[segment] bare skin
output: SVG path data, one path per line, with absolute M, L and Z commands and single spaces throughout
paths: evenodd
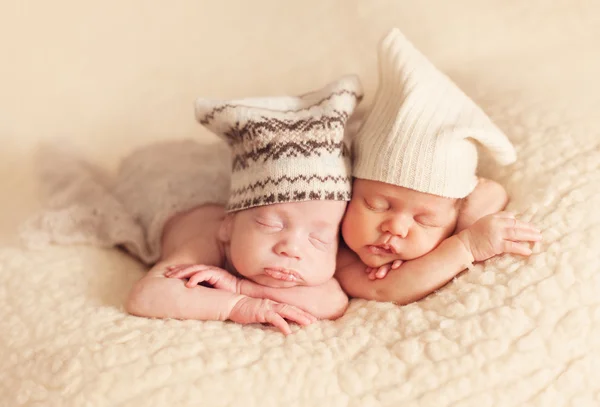
M 440 288 L 475 261 L 482 261 L 505 252 L 527 256 L 531 254 L 529 243 L 541 240 L 541 232 L 527 223 L 517 220 L 514 215 L 501 211 L 507 203 L 507 194 L 500 185 L 490 180 L 480 179 L 479 184 L 470 196 L 461 201 L 422 193 L 404 188 L 373 181 L 355 180 L 353 196 L 343 223 L 342 232 L 347 245 L 339 250 L 336 277 L 346 292 L 353 297 L 406 304 L 420 299 Z
M 144 277 L 135 284 L 130 293 L 126 306 L 128 313 L 145 317 L 208 320 L 230 320 L 240 323 L 269 323 L 285 334 L 292 333 L 287 320 L 305 326 L 319 319 L 333 319 L 343 315 L 349 300 L 333 276 L 337 249 L 337 233 L 346 203 L 329 201 L 311 201 L 299 203 L 274 205 L 239 212 L 234 215 L 226 215 L 223 207 L 216 205 L 205 205 L 175 216 L 168 222 L 163 232 L 161 258 Z M 316 215 L 297 219 L 305 211 Z M 242 274 L 238 278 L 228 271 Z M 208 283 L 212 288 L 199 284 Z
M 315 277 L 305 273 L 295 275 L 284 270 L 274 270 L 253 276 L 262 284 L 234 276 L 222 268 L 231 260 L 230 250 L 232 238 L 242 240 L 248 230 L 249 224 L 238 224 L 238 230 L 243 236 L 236 236 L 233 217 L 227 217 L 223 208 L 215 205 L 207 205 L 173 217 L 166 226 L 163 234 L 161 259 L 132 289 L 126 308 L 132 314 L 149 317 L 208 320 L 231 320 L 242 323 L 262 322 L 272 324 L 286 334 L 292 332 L 286 319 L 302 325 L 311 324 L 317 317 L 332 319 L 341 316 L 347 307 L 348 299 L 335 279 L 329 277 L 327 273 L 317 273 Z M 460 202 L 429 202 L 452 213 L 457 208 L 456 217 L 442 218 L 442 230 L 426 236 L 425 243 L 436 245 L 427 255 L 418 256 L 410 261 L 395 259 L 382 265 L 375 263 L 369 274 L 365 273 L 366 264 L 346 247 L 340 248 L 337 259 L 337 277 L 348 294 L 357 297 L 396 302 L 402 304 L 418 300 L 446 283 L 473 261 L 489 255 L 489 250 L 483 254 L 479 242 L 486 241 L 481 237 L 497 236 L 503 230 L 506 234 L 507 227 L 528 226 L 518 223 L 510 224 L 512 218 L 506 214 L 504 226 L 492 217 L 475 227 L 474 223 L 480 218 L 498 211 L 505 206 L 507 198 L 503 188 L 494 182 L 484 180 L 469 197 Z M 277 220 L 271 224 L 269 220 L 260 227 L 277 236 Z M 373 275 L 383 267 L 389 269 L 381 276 Z M 244 269 L 243 264 L 240 269 L 250 276 L 257 271 Z M 256 252 L 254 248 L 245 247 L 241 253 Z M 491 251 L 498 251 L 498 245 L 506 242 L 500 239 Z M 382 280 L 390 270 L 394 270 L 386 279 Z M 207 283 L 214 288 L 205 287 L 200 283 Z M 458 234 L 449 238 L 453 231 Z M 386 253 L 382 253 L 384 262 Z M 394 262 L 399 265 L 391 267 Z

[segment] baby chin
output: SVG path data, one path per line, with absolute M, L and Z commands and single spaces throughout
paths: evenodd
M 252 276 L 247 278 L 253 281 L 258 284 L 269 287 L 274 288 L 288 288 L 297 286 L 302 284 L 298 281 L 290 281 L 273 277 L 265 273 L 266 274 L 261 274 Z
M 361 260 L 366 266 L 371 267 L 379 267 L 392 262 L 400 259 L 398 254 L 390 253 L 374 250 L 368 247 L 360 251 L 359 256 Z

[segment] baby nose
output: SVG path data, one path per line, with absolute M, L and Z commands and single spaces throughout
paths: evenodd
M 300 257 L 300 249 L 298 245 L 293 240 L 287 239 L 286 240 L 282 240 L 277 243 L 274 248 L 275 253 L 281 256 L 299 259 Z
M 382 232 L 387 233 L 404 238 L 408 235 L 412 221 L 411 217 L 400 215 L 395 215 L 382 224 Z

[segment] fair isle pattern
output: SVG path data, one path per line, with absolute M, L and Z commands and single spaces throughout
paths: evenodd
M 252 191 L 263 188 L 269 187 L 269 185 L 278 186 L 280 183 L 285 182 L 292 184 L 299 182 L 309 183 L 315 180 L 317 180 L 322 183 L 330 182 L 339 183 L 347 182 L 348 177 L 321 176 L 315 175 L 308 176 L 300 175 L 299 177 L 293 177 L 283 176 L 277 179 L 269 179 L 262 181 L 257 181 L 256 183 L 231 191 L 231 195 L 236 196 L 242 196 Z M 296 197 L 300 200 L 305 199 L 304 192 Z M 326 193 L 326 199 L 334 199 L 332 194 Z
M 228 130 L 224 135 L 228 142 L 239 152 L 232 158 L 232 171 L 247 168 L 257 162 L 264 162 L 270 159 L 278 159 L 289 157 L 320 155 L 324 152 L 331 154 L 336 152 L 342 157 L 349 157 L 349 149 L 342 139 L 328 137 L 331 132 L 343 132 L 348 116 L 346 112 L 335 112 L 335 115 L 318 118 L 310 118 L 299 120 L 285 120 L 263 117 L 258 121 L 249 122 L 242 126 L 237 123 Z M 246 145 L 238 149 L 238 144 L 242 141 L 250 142 L 260 139 L 260 134 L 266 132 L 282 134 L 286 133 L 313 134 L 310 139 L 294 141 L 290 138 L 274 139 L 262 145 L 257 144 L 250 151 L 245 150 Z
M 234 211 L 271 204 L 312 200 L 336 200 L 349 201 L 351 194 L 351 174 L 349 149 L 344 141 L 344 131 L 347 120 L 362 97 L 360 82 L 356 76 L 347 76 L 319 90 L 296 97 L 278 97 L 245 99 L 229 101 L 216 101 L 199 98 L 196 102 L 196 115 L 200 123 L 229 143 L 232 153 L 232 179 L 227 211 Z
M 296 190 L 282 193 L 272 193 L 259 195 L 254 192 L 253 197 L 244 199 L 237 199 L 232 201 L 236 203 L 228 204 L 228 211 L 235 211 L 249 208 L 259 206 L 281 203 L 298 202 L 310 200 L 328 200 L 349 201 L 351 198 L 351 193 L 347 191 L 338 191 L 334 192 L 328 191 L 311 191 L 309 192 Z M 351 182 L 351 178 L 347 178 L 344 182 Z

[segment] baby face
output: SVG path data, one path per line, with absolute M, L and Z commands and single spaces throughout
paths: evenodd
M 397 259 L 404 260 L 411 260 L 428 253 L 452 233 L 455 227 L 458 215 L 457 199 L 445 198 L 385 183 L 361 179 L 355 179 L 353 186 L 352 199 L 349 204 L 342 226 L 342 235 L 349 248 L 355 252 L 367 266 L 378 267 Z
M 313 286 L 323 284 L 334 275 L 340 225 L 347 203 L 340 201 L 307 201 L 269 205 L 240 211 L 230 218 L 225 235 L 229 238 L 229 257 L 232 264 L 240 274 L 257 283 L 272 287 L 289 287 L 299 285 Z

